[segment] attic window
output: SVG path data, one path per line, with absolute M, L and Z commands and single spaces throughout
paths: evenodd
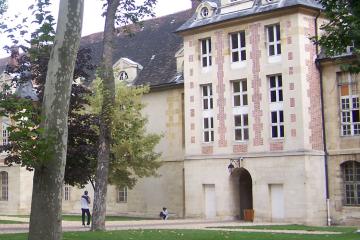
M 128 75 L 125 71 L 121 71 L 119 77 L 120 80 L 127 80 L 128 79 Z
M 209 9 L 207 7 L 203 7 L 200 12 L 201 16 L 205 18 L 209 16 Z

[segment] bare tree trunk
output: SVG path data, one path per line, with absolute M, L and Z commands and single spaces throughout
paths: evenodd
M 61 222 L 62 208 L 62 192 L 66 159 L 68 128 L 68 117 L 70 94 L 75 62 L 80 42 L 82 25 L 84 0 L 61 0 L 60 4 L 56 35 L 48 66 L 43 103 L 43 110 L 44 120 L 42 123 L 44 127 L 44 137 L 50 139 L 51 142 L 50 147 L 53 153 L 49 158 L 45 160 L 43 167 L 35 170 L 33 182 L 33 190 L 31 210 L 29 236 L 28 240 L 60 240 L 62 237 L 62 226 Z
M 100 118 L 99 150 L 98 154 L 94 196 L 93 215 L 92 225 L 91 229 L 94 231 L 98 231 L 105 230 L 106 203 L 109 169 L 111 136 L 111 126 L 112 110 L 115 99 L 115 84 L 113 70 L 113 41 L 115 32 L 114 23 L 116 12 L 120 2 L 120 0 L 108 0 L 107 3 L 108 3 L 105 22 L 103 44 L 102 62 L 99 73 L 103 84 L 103 97 L 102 108 Z

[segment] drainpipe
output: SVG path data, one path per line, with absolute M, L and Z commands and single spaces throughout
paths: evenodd
M 323 141 L 324 147 L 324 160 L 325 174 L 326 196 L 327 219 L 327 226 L 331 226 L 330 204 L 329 188 L 328 171 L 328 153 L 326 135 L 325 115 L 324 106 L 324 99 L 323 82 L 323 78 L 322 67 L 319 61 L 320 60 L 316 60 L 316 65 L 318 69 L 319 73 L 320 80 L 320 84 L 321 106 L 322 128 Z M 321 9 L 315 19 L 315 37 L 317 41 L 318 39 L 318 19 L 321 13 Z M 316 51 L 317 57 L 319 54 L 319 47 L 317 43 L 316 45 Z

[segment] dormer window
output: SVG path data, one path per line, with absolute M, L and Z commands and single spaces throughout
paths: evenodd
M 200 13 L 203 18 L 205 18 L 209 16 L 209 9 L 206 7 L 204 7 L 202 8 Z
M 125 71 L 121 71 L 119 76 L 119 80 L 127 80 L 128 79 L 128 75 Z

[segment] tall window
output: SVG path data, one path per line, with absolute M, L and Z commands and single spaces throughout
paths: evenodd
M 231 43 L 231 50 L 232 62 L 246 61 L 246 46 L 245 35 L 245 31 L 240 31 L 242 32 L 235 33 L 230 35 Z
M 4 171 L 0 172 L 0 201 L 8 201 L 8 173 Z
M 267 38 L 268 50 L 268 54 L 269 56 L 280 55 L 281 53 L 281 49 L 280 30 L 280 24 L 277 24 L 273 25 L 267 26 Z
M 121 71 L 119 75 L 119 80 L 127 80 L 128 79 L 128 75 L 125 71 Z
M 203 108 L 203 110 L 206 110 L 213 109 L 213 100 L 212 85 L 210 84 L 206 85 L 201 86 L 202 90 Z
M 203 132 L 204 142 L 213 142 L 214 140 L 214 126 L 213 117 L 206 117 L 202 120 L 204 120 L 203 125 Z
M 2 145 L 7 145 L 9 142 L 9 132 L 7 128 L 7 124 L 3 123 L 2 126 Z
M 65 186 L 64 187 L 64 200 L 66 201 L 70 201 L 70 197 L 71 187 L 67 185 Z
M 127 198 L 128 196 L 127 191 L 127 187 L 123 187 L 125 188 L 118 189 L 117 200 L 117 202 L 122 203 L 127 203 Z
M 234 116 L 235 128 L 235 140 L 238 141 L 244 141 L 249 139 L 248 114 L 242 114 L 240 115 L 236 115 Z
M 347 205 L 360 205 L 360 164 L 359 162 L 351 161 L 347 161 L 349 162 L 345 162 L 342 166 L 343 173 L 344 191 L 344 204 Z
M 209 38 L 207 39 L 205 39 L 201 40 L 201 55 L 202 67 L 208 67 L 212 65 L 212 57 L 211 50 L 212 52 L 211 43 L 211 39 Z
M 283 100 L 283 90 L 282 77 L 283 76 L 279 75 L 268 76 L 269 82 L 270 109 L 271 131 L 271 137 L 275 139 L 284 137 L 284 123 Z
M 241 81 L 236 81 L 232 82 L 233 88 L 233 103 L 234 107 L 246 106 L 248 105 L 248 101 L 247 84 L 247 80 L 239 80 Z
M 358 75 L 345 73 L 338 73 L 338 77 L 340 92 L 340 99 L 341 121 L 341 135 L 345 136 L 349 136 L 360 135 L 360 113 L 359 104 Z

